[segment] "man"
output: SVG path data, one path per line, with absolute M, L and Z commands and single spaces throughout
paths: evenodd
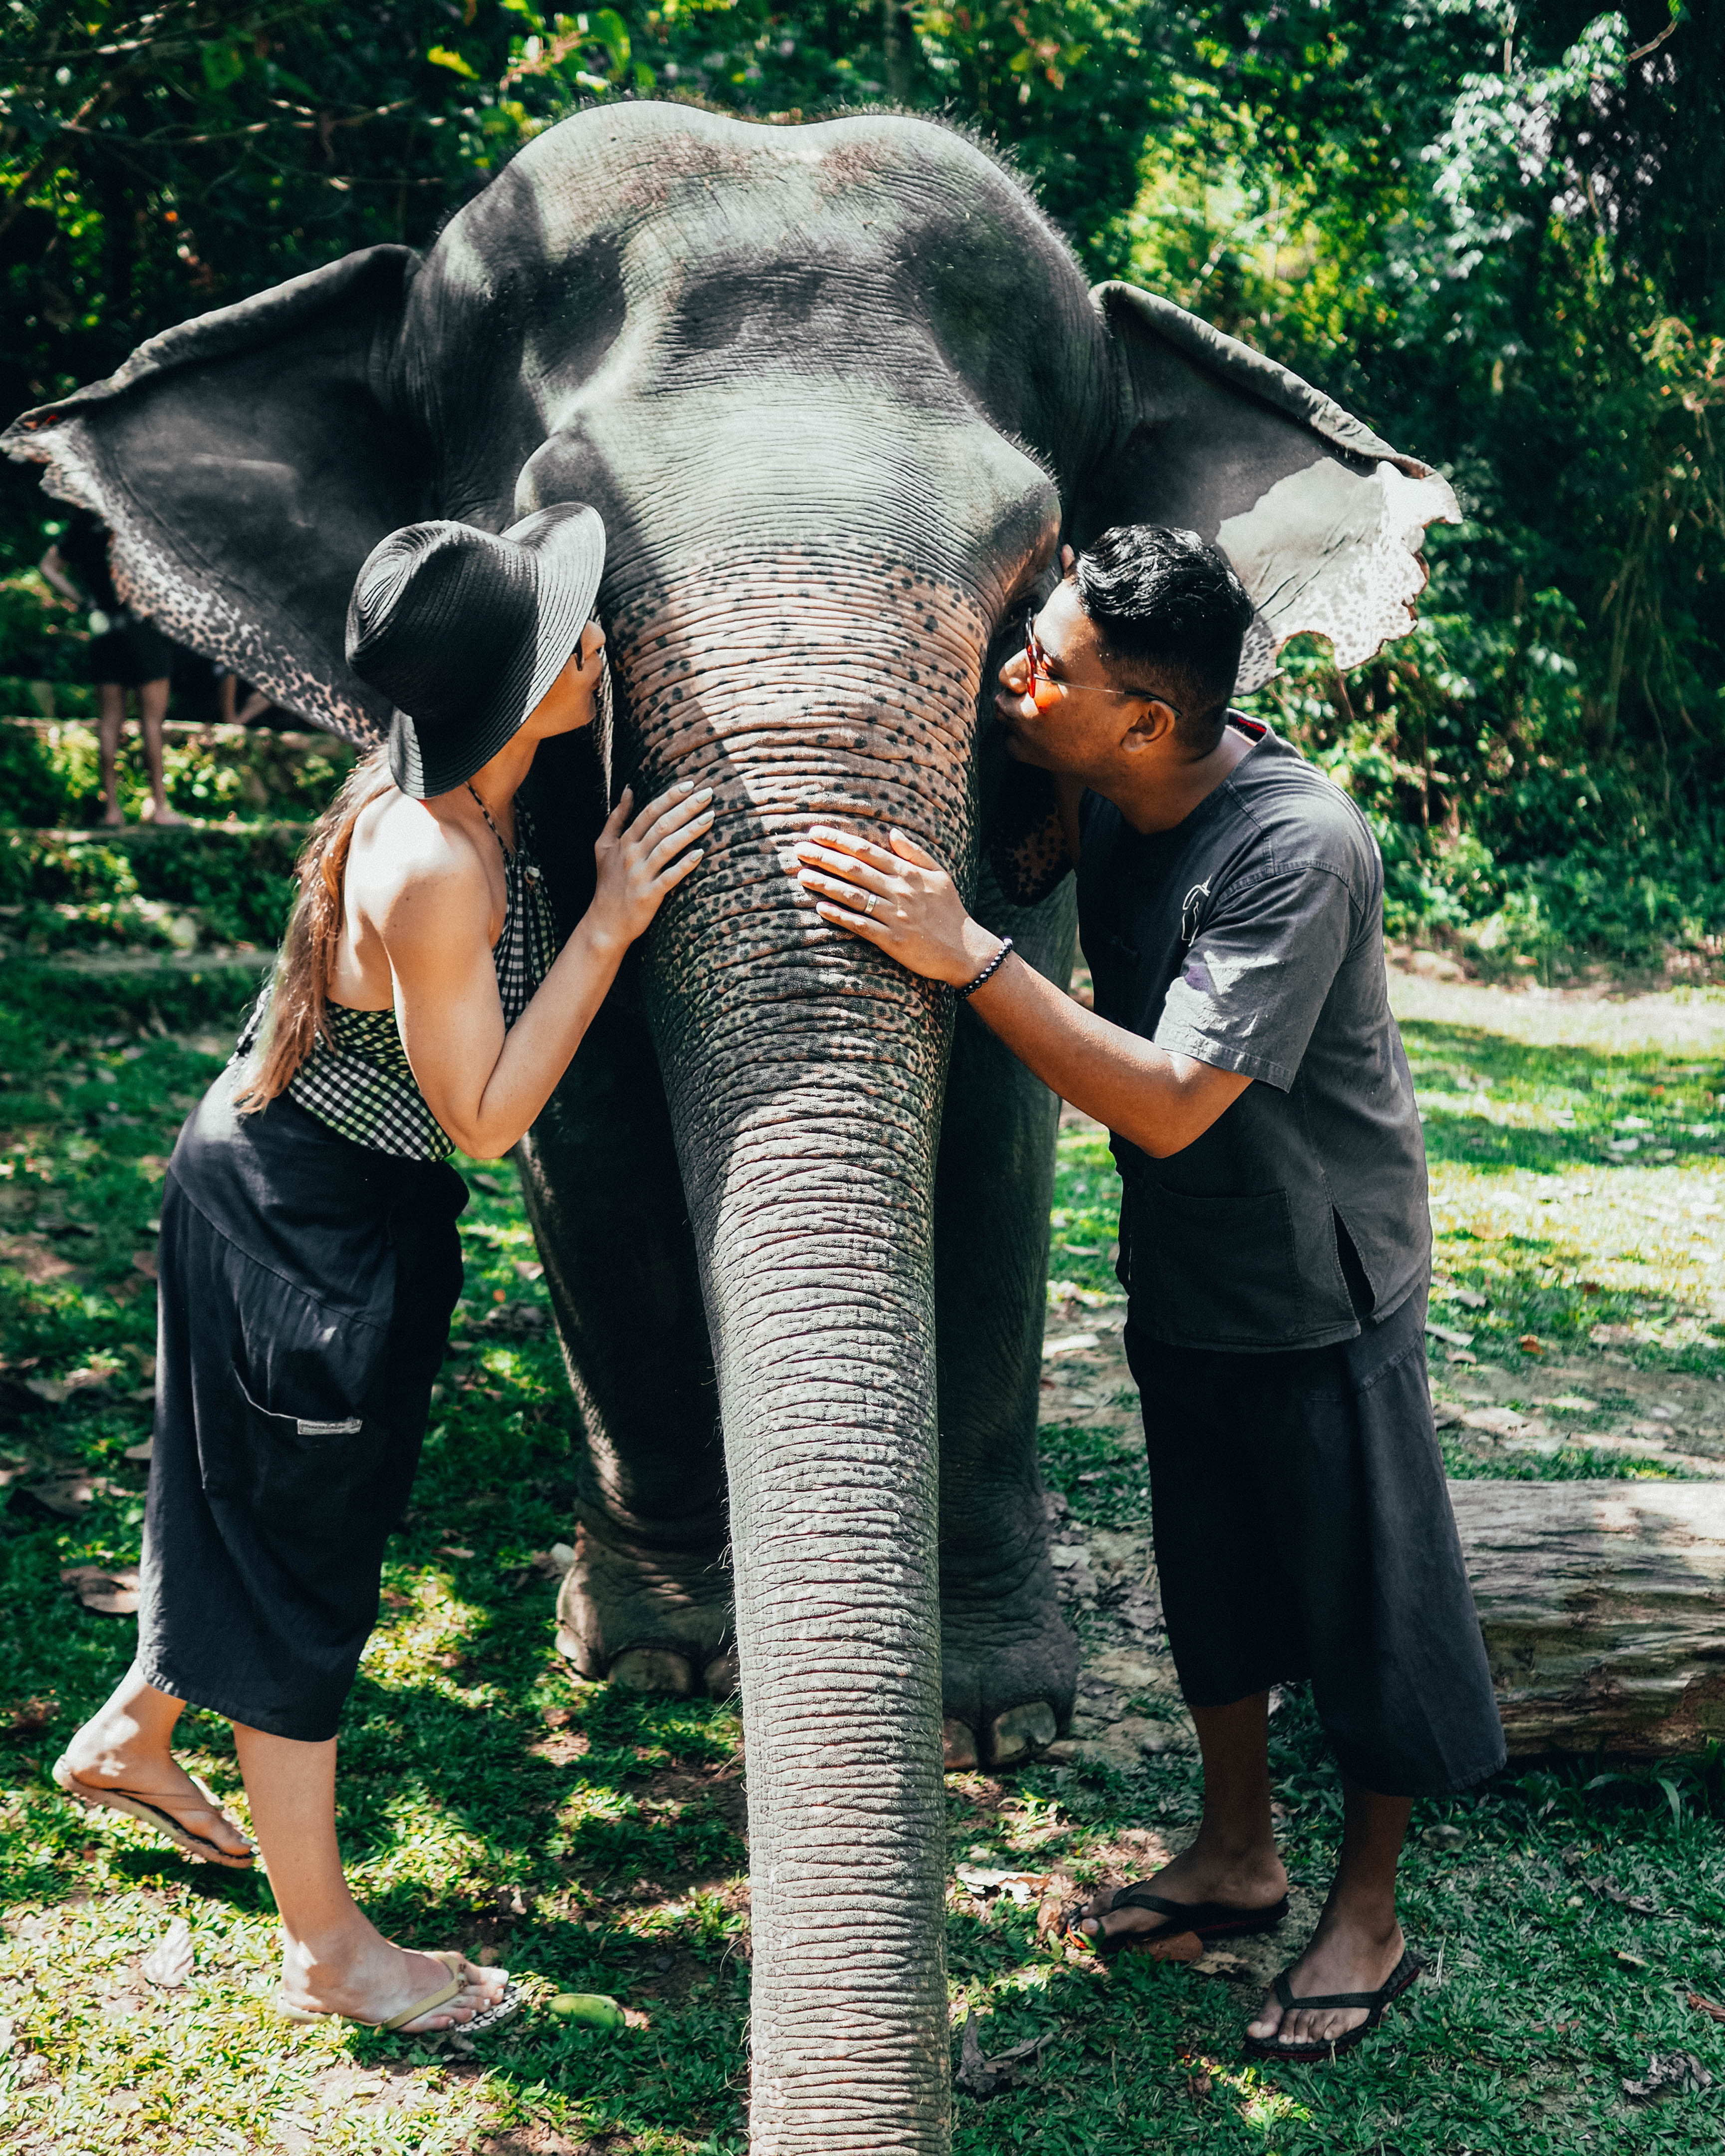
M 117 790 L 117 756 L 129 689 L 136 691 L 151 795 L 143 816 L 158 825 L 177 825 L 186 821 L 167 804 L 164 786 L 162 728 L 168 704 L 172 646 L 155 625 L 122 604 L 110 572 L 106 527 L 88 511 L 74 510 L 61 537 L 47 550 L 39 566 L 43 577 L 70 606 L 89 603 L 91 635 L 86 661 L 90 677 L 98 686 L 100 773 L 105 825 L 117 826 L 124 821 Z
M 1248 2026 L 1247 2050 L 1275 2058 L 1326 2059 L 1358 2044 L 1420 1972 L 1395 1918 L 1395 1870 L 1414 1797 L 1464 1789 L 1502 1765 L 1503 1740 L 1434 1435 L 1423 1339 L 1431 1247 L 1423 1143 L 1408 1065 L 1388 1004 L 1378 849 L 1351 800 L 1263 723 L 1228 711 L 1252 603 L 1224 557 L 1192 533 L 1142 525 L 1111 530 L 1076 558 L 1001 675 L 996 709 L 1008 732 L 1021 814 L 994 856 L 1010 896 L 1029 903 L 1074 865 L 1096 1010 L 1087 1013 L 971 918 L 940 865 L 896 830 L 889 850 L 823 826 L 798 850 L 819 912 L 927 977 L 945 980 L 1050 1086 L 1109 1127 L 1123 1183 L 1121 1272 L 1129 1293 L 1127 1348 L 1143 1404 L 1158 1559 L 1170 1644 L 1203 1753 L 1206 1799 L 1196 1840 L 1151 1881 L 1092 1902 L 1072 1934 L 1096 1952 L 1181 1932 L 1213 1939 L 1272 1929 L 1286 1912 L 1286 1878 L 1274 1842 L 1267 1766 L 1267 1691 L 1275 1682 L 1307 1678 L 1345 1780 L 1345 1827 L 1339 1866 L 1316 1933 Z

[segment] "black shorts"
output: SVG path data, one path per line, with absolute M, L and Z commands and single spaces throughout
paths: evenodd
M 115 683 L 131 689 L 171 675 L 173 647 L 169 639 L 147 619 L 127 615 L 121 624 L 91 640 L 86 652 L 86 677 L 94 684 Z
M 1319 1717 L 1343 1771 L 1367 1788 L 1386 1794 L 1425 1797 L 1463 1789 L 1500 1768 L 1506 1753 L 1483 1640 L 1469 1586 L 1433 1424 L 1424 1341 L 1424 1290 L 1379 1325 L 1367 1322 L 1358 1339 L 1324 1348 L 1249 1356 L 1167 1348 L 1127 1328 L 1126 1346 L 1143 1407 L 1153 1494 L 1155 1550 L 1171 1650 L 1189 1705 L 1225 1706 L 1280 1682 L 1310 1680 Z
M 238 1077 L 230 1065 L 184 1125 L 170 1164 L 162 1209 L 156 1424 L 143 1548 L 138 1663 L 144 1678 L 166 1692 L 268 1733 L 315 1743 L 331 1738 L 377 1613 L 383 1546 L 405 1508 L 462 1275 L 457 1219 L 467 1187 L 447 1164 L 396 1159 L 342 1138 L 284 1096 L 257 1116 L 240 1116 L 231 1103 Z

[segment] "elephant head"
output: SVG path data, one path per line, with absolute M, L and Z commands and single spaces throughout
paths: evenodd
M 973 879 L 985 690 L 1060 543 L 1132 518 L 1194 526 L 1230 552 L 1260 607 L 1244 686 L 1265 679 L 1288 635 L 1319 629 L 1349 665 L 1409 626 L 1425 524 L 1455 513 L 1447 485 L 1294 377 L 1158 299 L 1117 283 L 1094 291 L 1019 185 L 960 133 L 891 116 L 778 129 L 649 103 L 592 110 L 548 131 L 450 223 L 426 256 L 379 247 L 154 338 L 112 378 L 17 422 L 5 444 L 111 526 L 121 586 L 172 634 L 233 666 L 317 725 L 369 740 L 388 717 L 341 661 L 344 605 L 360 561 L 387 529 L 432 514 L 497 529 L 536 506 L 578 497 L 600 509 L 610 540 L 600 607 L 615 670 L 615 717 L 592 763 L 562 767 L 555 811 L 572 879 L 607 795 L 688 775 L 716 788 L 720 819 L 706 865 L 664 909 L 639 969 L 697 1260 L 728 1476 L 753 1873 L 752 2144 L 761 2152 L 937 2150 L 947 2139 L 932 1191 L 952 1018 L 948 998 L 815 920 L 788 873 L 790 844 L 816 819 L 896 823 Z M 554 1276 L 561 1220 L 581 1204 L 539 1160 L 538 1224 Z

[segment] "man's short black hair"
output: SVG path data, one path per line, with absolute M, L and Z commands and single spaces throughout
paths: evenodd
M 1223 553 L 1194 532 L 1147 523 L 1111 526 L 1077 556 L 1075 572 L 1078 596 L 1107 654 L 1180 712 L 1179 737 L 1195 753 L 1205 753 L 1219 738 L 1239 670 L 1244 637 L 1255 613 L 1252 600 Z

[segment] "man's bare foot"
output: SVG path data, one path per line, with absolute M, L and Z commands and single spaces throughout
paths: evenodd
M 167 1750 L 148 1746 L 124 1715 L 109 1727 L 98 1721 L 86 1724 L 75 1733 L 66 1750 L 65 1763 L 76 1780 L 90 1789 L 120 1790 L 167 1810 L 187 1831 L 237 1860 L 254 1856 L 254 1845 L 224 1810 L 213 1807 L 208 1796 Z
M 1363 1923 L 1327 1911 L 1303 1956 L 1286 1973 L 1296 2005 L 1285 2011 L 1272 1991 L 1246 2031 L 1252 2039 L 1288 2046 L 1335 2043 L 1368 2019 L 1365 2008 L 1302 2010 L 1298 2003 L 1302 1997 L 1374 1992 L 1389 1979 L 1406 1949 L 1401 1929 L 1392 1916 L 1387 1931 L 1378 1923 Z
M 1273 1843 L 1223 1854 L 1205 1847 L 1201 1834 L 1193 1845 L 1143 1883 L 1171 1901 L 1194 1906 L 1206 1902 L 1219 1902 L 1244 1910 L 1256 1910 L 1275 1905 L 1287 1891 L 1287 1877 Z M 1089 1941 L 1179 1933 L 1179 1922 L 1150 1910 L 1132 1907 L 1104 1914 L 1115 1889 L 1099 1893 L 1086 1907 L 1076 1928 Z
M 340 1946 L 320 1957 L 309 1946 L 290 1940 L 285 1945 L 280 2003 L 298 2013 L 335 2015 L 375 2026 L 389 2021 L 418 2000 L 434 1994 L 449 1982 L 449 1970 L 441 1960 L 394 1946 L 367 1925 L 351 1946 Z M 510 1979 L 506 1969 L 482 1967 L 464 1959 L 461 1965 L 462 1989 L 451 1998 L 405 2025 L 403 2033 L 423 2034 L 460 2026 L 501 2004 Z

